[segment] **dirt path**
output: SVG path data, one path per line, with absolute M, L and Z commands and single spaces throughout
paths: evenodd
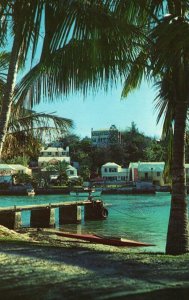
M 27 237 L 25 242 L 16 241 L 0 241 L 0 299 L 38 299 L 42 300 L 53 299 L 131 299 L 135 300 L 152 299 L 188 299 L 189 289 L 189 254 L 177 257 L 166 256 L 162 254 L 138 253 L 132 250 L 99 245 L 95 245 L 85 242 L 73 241 L 42 232 L 31 232 Z

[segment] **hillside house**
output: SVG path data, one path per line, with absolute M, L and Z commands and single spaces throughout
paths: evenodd
M 107 147 L 114 144 L 120 144 L 121 142 L 121 134 L 119 130 L 117 129 L 115 125 L 111 125 L 109 129 L 107 129 L 91 130 L 91 137 L 92 145 L 98 147 Z
M 40 155 L 38 159 L 38 165 L 40 168 L 44 167 L 48 164 L 51 163 L 55 163 L 59 161 L 61 162 L 64 161 L 70 164 L 69 147 L 67 147 L 64 149 L 60 147 L 46 147 L 48 148 L 43 147 L 40 152 Z

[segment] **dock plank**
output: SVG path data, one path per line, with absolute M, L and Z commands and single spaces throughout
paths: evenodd
M 33 210 L 41 208 L 57 208 L 67 206 L 83 206 L 91 204 L 91 201 L 89 200 L 85 200 L 83 201 L 74 201 L 64 202 L 54 203 L 35 205 L 18 206 L 0 207 L 0 213 L 3 212 L 8 212 L 13 211 L 17 212 L 22 211 Z M 94 202 L 102 202 L 101 200 L 97 200 Z

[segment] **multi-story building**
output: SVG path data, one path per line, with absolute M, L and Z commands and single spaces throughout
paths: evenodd
M 67 147 L 64 149 L 60 147 L 46 147 L 48 148 L 43 147 L 41 150 L 40 155 L 38 159 L 38 166 L 41 168 L 47 166 L 45 165 L 52 162 L 54 163 L 57 161 L 64 161 L 70 164 L 69 147 Z
M 121 134 L 118 130 L 115 125 L 110 125 L 112 126 L 108 129 L 91 130 L 91 135 L 92 145 L 98 147 L 106 147 L 115 144 L 120 144 L 121 142 Z

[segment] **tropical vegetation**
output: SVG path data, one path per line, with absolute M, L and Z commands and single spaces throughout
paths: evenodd
M 31 106 L 40 101 L 42 96 L 51 99 L 61 94 L 66 95 L 72 91 L 82 90 L 85 95 L 91 88 L 95 91 L 100 87 L 107 88 L 109 83 L 125 78 L 123 96 L 125 96 L 132 90 L 139 87 L 143 79 L 151 80 L 156 84 L 158 91 L 156 107 L 159 111 L 158 119 L 164 117 L 163 135 L 169 138 L 170 145 L 169 153 L 173 155 L 169 158 L 172 176 L 172 195 L 170 219 L 168 230 L 166 252 L 170 254 L 180 254 L 189 251 L 189 244 L 185 170 L 184 166 L 185 158 L 185 147 L 186 123 L 188 108 L 188 92 L 189 42 L 188 38 L 189 28 L 189 1 L 177 0 L 90 0 L 86 1 L 72 0 L 68 1 L 34 0 L 24 1 L 20 0 L 12 1 L 2 0 L 0 6 L 1 29 L 0 40 L 0 46 L 5 45 L 7 35 L 11 36 L 12 44 L 9 67 L 2 97 L 2 104 L 0 118 L 0 155 L 2 150 L 8 127 L 13 100 L 18 98 Z M 29 60 L 34 62 L 35 56 L 42 35 L 42 45 L 38 62 L 23 79 L 18 87 L 15 86 L 16 75 L 19 67 L 24 67 Z

